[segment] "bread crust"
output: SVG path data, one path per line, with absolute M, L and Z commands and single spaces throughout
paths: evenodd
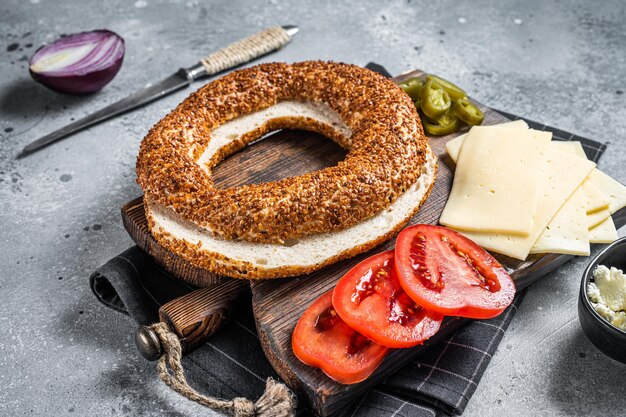
M 137 162 L 138 181 L 148 199 L 172 210 L 184 219 L 209 230 L 222 239 L 278 244 L 310 235 L 341 230 L 359 223 L 388 207 L 419 178 L 421 166 L 426 162 L 427 141 L 413 103 L 393 82 L 371 71 L 352 65 L 330 62 L 308 61 L 294 64 L 270 63 L 236 71 L 208 84 L 194 93 L 151 129 L 142 142 Z M 287 178 L 274 182 L 223 189 L 214 189 L 210 169 L 231 153 L 244 146 L 264 132 L 247 135 L 222 150 L 211 161 L 207 171 L 195 163 L 210 141 L 210 132 L 220 125 L 239 116 L 266 108 L 287 99 L 325 104 L 335 111 L 352 131 L 351 138 L 330 137 L 349 149 L 344 161 L 332 167 L 300 176 Z M 228 261 L 213 253 L 215 259 L 202 255 L 193 263 L 219 273 L 248 278 L 266 277 L 267 273 L 235 261 L 229 268 L 223 267 Z M 326 129 L 310 119 L 274 121 L 269 128 L 299 127 L 318 131 Z M 391 236 L 395 230 L 369 244 L 338 255 L 328 264 L 371 248 Z M 198 251 L 188 244 L 178 243 L 168 248 L 179 254 L 196 257 Z M 305 269 L 296 267 L 274 272 L 272 276 L 286 276 L 310 272 L 311 268 Z M 151 227 L 153 234 L 162 245 L 167 240 Z M 328 136 L 333 132 L 321 131 Z

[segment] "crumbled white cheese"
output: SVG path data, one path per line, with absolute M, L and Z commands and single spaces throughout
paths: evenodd
M 612 267 L 610 269 L 603 265 L 599 265 L 594 271 L 594 282 L 589 283 L 587 290 L 587 294 L 592 305 L 596 311 L 606 320 L 613 325 L 621 329 L 626 331 L 626 275 L 619 269 Z
M 606 305 L 614 311 L 621 311 L 626 310 L 626 275 L 620 270 L 612 266 L 609 270 L 606 266 L 600 265 L 594 270 L 594 281 L 598 288 Z
M 626 312 L 622 311 L 616 313 L 611 323 L 615 326 L 625 331 L 626 331 Z
M 603 303 L 603 301 L 599 290 L 595 283 L 591 282 L 590 282 L 588 286 L 587 295 L 591 302 L 596 303 Z

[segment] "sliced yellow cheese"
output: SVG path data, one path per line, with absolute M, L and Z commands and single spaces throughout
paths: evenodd
M 617 232 L 614 222 L 610 216 L 595 227 L 589 230 L 589 235 L 590 243 L 611 243 L 619 238 Z
M 553 142 L 551 142 L 552 137 L 552 133 L 547 131 L 542 131 L 531 129 L 529 131 L 535 140 L 538 140 L 548 144 L 548 145 Z
M 595 186 L 587 179 L 582 185 L 585 197 L 584 204 L 587 214 L 591 214 L 609 207 L 609 199 Z M 578 141 L 555 141 L 550 145 L 563 152 L 574 154 L 582 158 L 587 159 L 587 156 L 583 149 L 582 144 Z M 589 222 L 595 226 L 597 218 Z
M 458 158 L 452 189 L 439 221 L 443 225 L 462 230 L 484 232 L 498 232 L 528 235 L 533 226 L 533 218 L 539 196 L 541 170 L 550 138 L 546 136 L 535 138 L 529 130 L 513 128 L 498 128 L 474 126 L 464 139 Z
M 446 150 L 452 160 L 456 162 L 462 146 L 464 140 L 467 134 L 462 134 L 451 140 L 446 143 Z M 486 126 L 482 127 L 494 128 L 498 128 L 502 127 L 507 128 L 528 129 L 528 126 L 526 122 L 520 119 L 521 120 L 517 120 L 494 125 Z
M 489 250 L 523 260 L 527 257 L 534 244 L 555 215 L 573 193 L 595 167 L 594 163 L 585 159 L 550 148 L 547 153 L 547 160 L 541 171 L 542 184 L 541 197 L 538 202 L 532 229 L 527 237 L 511 234 L 470 232 L 459 230 L 462 234 Z M 507 210 L 509 205 L 501 205 L 501 210 Z
M 591 183 L 589 179 L 586 179 L 582 185 L 584 191 L 585 199 L 584 204 L 585 210 L 588 215 L 591 215 L 599 211 L 608 209 L 610 202 L 606 195 L 601 192 L 596 186 Z
M 613 214 L 620 209 L 626 206 L 626 187 L 617 181 L 600 171 L 596 169 L 590 174 L 589 179 L 590 183 L 594 185 L 597 189 L 607 197 L 609 201 L 609 212 Z
M 555 141 L 554 146 L 560 151 L 573 154 L 583 158 L 588 159 L 580 141 Z
M 587 256 L 590 254 L 589 233 L 586 213 L 583 205 L 585 198 L 582 187 L 578 187 L 549 223 L 532 247 L 530 253 L 557 253 Z
M 593 186 L 586 179 L 555 215 L 533 246 L 530 253 L 559 253 L 588 256 L 589 252 L 589 232 L 583 228 L 589 229 L 605 220 L 609 216 L 608 209 L 608 199 Z M 587 159 L 580 142 L 571 142 L 553 141 L 550 145 L 552 149 L 560 150 L 585 160 Z M 590 207 L 602 207 L 603 205 L 606 212 L 596 211 L 592 214 L 588 215 L 586 210 Z
M 587 206 L 587 212 L 591 213 L 608 207 L 611 214 L 626 206 L 626 186 L 625 186 L 597 169 L 594 169 L 587 182 L 589 187 L 587 193 L 591 199 L 595 199 L 595 205 Z M 571 149 L 572 152 L 581 157 L 587 158 L 581 143 L 576 140 L 571 142 L 561 142 L 561 147 Z M 598 194 L 603 195 L 604 198 L 598 197 Z M 591 195 L 595 192 L 595 196 Z
M 610 217 L 610 213 L 608 209 L 603 209 L 590 214 L 587 214 L 587 224 L 589 229 L 593 228 L 603 222 L 606 218 Z
M 610 243 L 619 238 L 613 221 L 609 214 L 613 213 L 626 205 L 626 187 L 596 169 L 594 169 L 580 187 L 566 202 L 552 219 L 546 228 L 541 234 L 531 249 L 531 253 L 565 253 L 579 255 L 588 255 L 588 248 L 587 237 L 589 243 Z M 583 158 L 587 158 L 581 143 L 576 141 L 553 141 L 550 145 L 553 149 Z M 455 143 L 445 147 L 452 159 L 456 161 L 459 152 L 463 144 L 465 134 L 453 140 Z M 581 221 L 581 211 L 576 202 L 577 198 L 587 214 L 587 222 Z M 583 225 L 587 225 L 589 229 L 586 235 L 583 229 Z M 605 191 L 608 195 L 604 194 L 601 190 Z
M 446 144 L 446 150 L 453 162 L 457 163 L 458 157 L 465 138 L 467 134 L 463 134 L 454 139 L 450 141 Z M 557 142 L 550 142 L 552 137 L 552 132 L 534 130 L 533 128 L 528 130 L 535 139 L 546 142 L 555 143 Z M 510 124 L 512 124 L 521 120 L 513 122 L 508 122 L 500 125 L 486 126 L 490 128 L 494 128 Z M 521 124 L 517 124 L 512 126 L 517 129 L 523 130 Z M 452 142 L 456 142 L 449 150 L 448 145 Z

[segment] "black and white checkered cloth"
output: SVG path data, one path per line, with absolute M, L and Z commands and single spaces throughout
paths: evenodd
M 367 395 L 367 401 L 354 405 L 353 416 L 390 416 L 433 417 L 440 411 L 450 414 L 461 414 L 475 391 L 480 380 L 499 344 L 525 293 L 525 289 L 516 298 L 514 302 L 502 315 L 488 321 L 473 321 L 461 328 L 445 340 L 430 348 L 423 354 L 388 378 L 377 388 L 374 396 Z
M 438 409 L 460 414 L 475 389 L 521 300 L 519 294 L 514 304 L 496 319 L 473 322 L 459 330 L 448 339 L 432 347 L 423 355 L 400 370 L 358 401 L 340 412 L 340 416 L 360 417 L 371 416 L 435 416 Z M 213 396 L 228 398 L 239 396 L 255 399 L 262 394 L 267 376 L 278 378 L 261 349 L 251 309 L 251 300 L 244 295 L 236 307 L 229 324 L 209 340 L 184 358 L 184 367 L 192 386 Z M 90 280 L 92 289 L 97 298 L 107 306 L 132 317 L 140 324 L 148 324 L 158 321 L 158 309 L 160 305 L 196 289 L 172 277 L 155 264 L 142 250 L 135 246 L 112 259 L 95 271 Z M 298 415 L 311 415 L 310 411 L 301 406 Z
M 498 346 L 524 295 L 523 291 L 500 317 L 484 321 L 471 321 L 447 339 L 431 347 L 423 354 L 388 378 L 354 404 L 339 412 L 341 417 L 433 417 L 443 414 L 462 414 Z M 189 381 L 194 387 L 212 396 L 231 398 L 238 396 L 256 398 L 261 395 L 267 376 L 278 377 L 263 354 L 257 334 L 249 300 L 241 299 L 228 326 L 183 359 Z M 90 280 L 92 289 L 97 298 L 107 306 L 131 316 L 140 324 L 148 324 L 158 321 L 158 306 L 195 289 L 163 272 L 139 247 L 132 247 L 96 270 Z M 531 121 L 527 121 L 531 128 L 552 131 L 556 140 L 580 140 L 590 160 L 597 161 L 605 150 L 606 145 Z M 310 411 L 301 406 L 298 415 L 309 415 Z M 501 112 L 513 120 L 519 117 Z

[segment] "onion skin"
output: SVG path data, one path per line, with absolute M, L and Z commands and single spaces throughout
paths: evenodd
M 43 46 L 36 51 L 31 58 L 29 68 L 30 75 L 33 79 L 54 91 L 65 94 L 89 94 L 100 90 L 113 79 L 120 69 L 123 62 L 125 47 L 123 38 L 110 30 L 97 30 L 90 32 L 83 32 L 66 36 L 59 39 L 51 44 Z M 54 52 L 61 51 L 65 48 L 70 47 L 81 41 L 87 40 L 94 41 L 105 40 L 113 38 L 114 49 L 104 56 L 97 62 L 86 62 L 82 59 L 66 68 L 59 68 L 52 71 L 33 70 L 33 68 L 42 57 Z

